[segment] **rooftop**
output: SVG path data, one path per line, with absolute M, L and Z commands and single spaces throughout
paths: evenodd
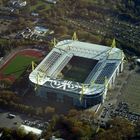
M 69 40 L 63 40 L 65 41 L 60 41 L 53 49 L 44 59 L 36 68 L 30 75 L 29 77 L 32 82 L 41 85 L 43 85 L 50 88 L 56 88 L 60 90 L 65 90 L 71 92 L 80 93 L 81 95 L 82 83 L 74 81 L 71 81 L 59 78 L 57 76 L 70 61 L 74 56 L 91 59 L 92 60 L 97 60 L 98 62 L 91 70 L 91 71 L 84 82 L 86 86 L 85 91 L 86 94 L 93 93 L 95 94 L 101 92 L 105 87 L 105 77 L 108 78 L 108 83 L 110 78 L 114 71 L 122 60 L 124 56 L 123 52 L 120 49 L 116 48 L 109 47 L 101 45 L 93 44 L 84 42 Z M 93 82 L 94 80 L 94 89 L 91 83 Z M 82 67 L 82 62 L 81 65 Z
M 37 135 L 41 135 L 42 131 L 42 130 L 32 127 L 26 125 L 22 125 L 18 128 L 23 128 L 26 133 L 32 132 L 33 133 Z

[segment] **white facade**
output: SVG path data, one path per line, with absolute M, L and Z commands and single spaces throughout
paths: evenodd
M 82 85 L 84 84 L 85 85 L 84 96 L 98 96 L 99 94 L 103 95 L 103 102 L 106 97 L 106 95 L 108 88 L 113 88 L 115 84 L 115 80 L 119 73 L 123 71 L 123 63 L 124 55 L 121 49 L 104 46 L 95 44 L 71 40 L 65 40 L 58 42 L 58 43 L 55 47 L 43 60 L 30 75 L 29 78 L 32 83 L 37 84 L 43 87 L 43 91 L 45 91 L 44 87 L 45 88 L 48 88 L 54 90 L 58 90 L 62 92 L 70 92 L 69 96 L 75 96 L 75 97 L 79 96 L 84 93 L 82 91 Z M 77 56 L 92 59 L 94 60 L 98 60 L 98 62 L 88 76 L 84 83 L 75 82 L 57 78 L 57 74 L 63 69 L 73 56 Z M 63 100 L 61 95 L 60 94 L 61 98 L 57 94 L 58 98 L 57 99 L 62 101 Z M 86 107 L 86 104 L 87 100 L 85 100 L 84 103 Z M 70 95 L 71 93 L 76 95 Z M 93 80 L 94 84 L 92 85 Z M 76 102 L 76 100 L 73 101 Z
M 19 128 L 24 129 L 25 133 L 29 134 L 27 133 L 31 132 L 37 135 L 38 136 L 40 136 L 42 132 L 42 130 L 32 127 L 26 125 L 22 125 L 18 128 L 21 129 Z

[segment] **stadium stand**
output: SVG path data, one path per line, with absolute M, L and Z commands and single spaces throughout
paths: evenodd
M 59 72 L 63 69 L 68 62 L 69 62 L 73 55 L 70 55 L 66 54 L 66 55 L 61 62 L 62 63 L 59 63 L 58 67 L 54 67 L 56 68 L 54 72 L 53 69 L 50 74 L 49 75 L 49 76 L 54 77 L 56 77 Z
M 101 62 L 97 63 L 97 64 L 92 70 L 86 79 L 84 83 L 86 84 L 90 83 L 93 78 L 93 76 L 94 76 L 96 72 L 102 64 L 102 62 Z
M 39 71 L 44 72 L 46 72 L 56 61 L 61 55 L 61 53 L 55 51 L 53 52 L 52 53 L 48 58 L 49 59 L 45 59 L 47 60 L 43 63 L 39 69 Z
M 95 81 L 95 83 L 99 84 L 103 84 L 105 81 L 105 77 L 108 78 L 111 76 L 115 68 L 116 64 L 117 63 L 106 63 L 105 67 L 104 68 L 99 75 Z

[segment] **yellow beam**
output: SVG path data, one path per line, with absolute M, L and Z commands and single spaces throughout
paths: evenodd
M 78 40 L 78 38 L 76 32 L 74 32 L 72 38 L 72 40 Z
M 79 97 L 80 103 L 82 101 L 85 90 L 85 88 L 84 84 L 82 84 L 82 88 L 80 98 Z
M 111 47 L 114 48 L 116 47 L 116 42 L 115 37 L 112 42 L 112 43 Z

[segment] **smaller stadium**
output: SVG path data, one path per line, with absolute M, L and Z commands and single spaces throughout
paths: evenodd
M 59 42 L 58 42 L 52 50 L 42 61 L 32 72 L 29 76 L 30 82 L 31 80 L 32 85 L 37 86 L 36 93 L 40 96 L 49 100 L 60 102 L 69 103 L 69 104 L 81 107 L 86 108 L 102 103 L 105 100 L 108 89 L 114 87 L 116 77 L 119 73 L 123 71 L 123 63 L 124 55 L 123 51 L 115 47 L 110 47 L 94 44 L 83 42 L 76 40 L 64 40 Z
M 25 49 L 23 50 L 14 51 L 16 52 L 11 55 L 12 56 L 7 57 L 7 60 L 3 61 L 5 62 L 1 64 L 0 71 L 0 80 L 4 80 L 6 79 L 11 81 L 12 82 L 13 82 L 21 77 L 24 72 L 29 68 L 30 65 L 31 67 L 31 62 L 34 61 L 38 61 L 42 56 L 42 52 L 39 51 L 34 49 Z

